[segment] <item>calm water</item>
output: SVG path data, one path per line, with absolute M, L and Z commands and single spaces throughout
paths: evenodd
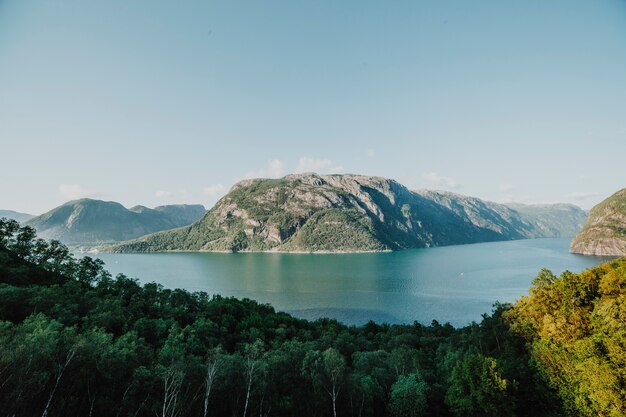
M 577 273 L 604 260 L 597 257 L 585 257 L 568 253 L 569 239 L 535 239 L 411 250 L 388 253 L 346 254 L 296 254 L 252 253 L 230 254 L 212 253 L 112 254 L 98 254 L 113 274 L 124 273 L 143 282 L 155 281 L 169 287 L 254 299 L 303 318 L 333 317 L 349 324 L 360 324 L 371 320 L 392 323 L 411 323 L 416 320 L 428 324 L 434 319 L 458 325 L 480 320 L 482 313 L 490 312 L 494 301 L 511 302 L 526 293 L 532 280 L 543 266 L 558 274 L 567 269 Z

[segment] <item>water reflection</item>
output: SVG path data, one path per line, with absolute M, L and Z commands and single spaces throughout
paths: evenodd
M 481 314 L 490 311 L 494 301 L 511 302 L 527 292 L 530 283 L 542 267 L 548 267 L 558 274 L 565 270 L 579 271 L 602 262 L 603 258 L 579 256 L 568 253 L 569 239 L 536 239 L 423 249 L 386 253 L 351 254 L 200 253 L 126 254 L 99 254 L 113 273 L 122 272 L 143 282 L 156 281 L 169 288 L 180 287 L 190 290 L 254 299 L 304 318 L 332 317 L 351 324 L 359 324 L 371 320 L 382 322 L 430 323 L 433 319 L 458 325 L 480 320 Z

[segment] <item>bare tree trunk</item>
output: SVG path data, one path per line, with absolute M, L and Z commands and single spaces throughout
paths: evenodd
M 337 417 L 336 406 L 336 401 L 338 393 L 336 389 L 335 383 L 334 385 L 333 383 L 332 390 L 332 396 L 333 412 L 333 416 L 336 417 Z
M 149 397 L 150 396 L 149 393 L 139 406 L 135 412 L 133 416 L 134 417 L 136 417 L 139 412 L 143 407 L 145 403 Z
M 204 411 L 203 416 L 206 417 L 208 412 L 209 398 L 215 376 L 217 372 L 219 363 L 219 360 L 216 356 L 213 361 L 207 364 L 207 372 L 205 376 L 205 383 L 204 406 Z
M 248 370 L 247 374 L 248 380 L 246 397 L 244 409 L 243 417 L 246 417 L 249 401 L 252 383 L 254 372 L 255 365 L 253 360 L 249 360 L 248 366 Z
M 182 371 L 170 367 L 164 381 L 164 395 L 162 417 L 174 417 L 177 407 L 182 381 L 184 376 Z
M 90 403 L 90 408 L 89 417 L 91 417 L 93 413 L 93 411 L 95 400 L 95 394 L 94 396 Z
M 50 406 L 57 388 L 65 370 L 74 357 L 76 352 L 77 351 L 73 350 L 68 353 L 65 363 L 62 366 L 58 375 L 56 379 L 55 384 L 49 396 L 47 403 L 41 417 L 47 417 Z
M 120 403 L 120 405 L 116 414 L 116 417 L 120 417 L 119 416 L 124 406 L 125 399 L 129 390 L 130 390 L 132 382 L 130 382 L 125 390 L 121 400 Z

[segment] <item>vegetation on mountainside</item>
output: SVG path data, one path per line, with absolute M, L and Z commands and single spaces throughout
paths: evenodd
M 513 326 L 513 330 L 528 339 L 531 353 L 542 372 L 564 400 L 567 411 L 572 415 L 587 416 L 626 416 L 626 258 L 602 265 L 578 274 L 566 272 L 557 278 L 549 270 L 543 270 L 535 280 L 529 296 L 519 300 L 513 309 L 505 314 Z
M 574 214 L 566 216 L 534 216 L 533 220 L 506 206 L 456 194 L 431 191 L 412 191 L 390 179 L 353 175 L 333 175 L 299 174 L 277 179 L 263 179 L 245 180 L 238 183 L 199 221 L 188 227 L 146 236 L 114 246 L 112 250 L 118 252 L 145 252 L 175 250 L 247 251 L 356 251 L 389 250 L 539 237 L 559 236 L 562 228 L 573 224 L 578 227 L 584 212 L 576 208 L 570 209 Z
M 147 234 L 191 224 L 202 217 L 207 212 L 202 205 L 172 205 L 160 206 L 153 209 L 142 206 L 136 206 L 128 209 L 118 203 L 84 198 L 68 202 L 41 215 L 29 219 L 25 224 L 36 229 L 42 238 L 59 240 L 68 245 L 83 247 L 90 247 L 100 244 L 132 239 Z
M 485 315 L 480 323 L 457 329 L 449 325 L 391 325 L 371 323 L 351 328 L 328 318 L 313 322 L 297 319 L 256 302 L 161 287 L 153 283 L 143 285 L 122 275 L 111 277 L 100 260 L 73 258 L 63 244 L 36 239 L 34 231 L 13 221 L 0 221 L 0 409 L 12 416 L 114 415 L 119 416 L 384 416 L 622 416 L 626 414 L 626 258 L 576 274 L 565 272 L 558 278 L 545 269 L 537 276 L 529 295 L 511 306 L 497 304 L 492 316 Z

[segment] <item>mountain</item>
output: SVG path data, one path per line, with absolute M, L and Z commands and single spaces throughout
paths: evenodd
M 513 209 L 520 213 L 526 220 L 533 224 L 537 231 L 538 237 L 573 237 L 581 230 L 588 215 L 586 211 L 575 205 L 569 204 L 549 204 L 531 205 L 515 203 L 516 204 L 507 204 L 508 207 Z
M 182 250 L 201 251 L 332 251 L 376 251 L 552 236 L 530 221 L 521 213 L 503 205 L 451 193 L 434 191 L 411 191 L 395 181 L 379 177 L 348 175 L 295 174 L 279 179 L 253 179 L 239 182 L 200 220 L 186 227 L 146 236 L 114 246 L 110 249 L 117 252 L 145 252 Z
M 56 239 L 68 245 L 77 246 L 92 246 L 104 243 L 109 243 L 131 239 L 147 234 L 178 227 L 189 224 L 203 216 L 206 212 L 205 208 L 201 205 L 160 206 L 153 209 L 142 206 L 138 206 L 128 209 L 116 202 L 104 201 L 89 199 L 81 199 L 68 202 L 48 212 L 29 220 L 25 224 L 36 229 L 39 236 L 45 239 Z
M 11 219 L 17 221 L 21 223 L 26 221 L 34 217 L 34 216 L 30 214 L 22 213 L 10 210 L 0 210 L 0 218 L 4 218 Z
M 611 256 L 626 256 L 626 189 L 622 189 L 592 208 L 583 228 L 580 232 L 573 240 L 570 247 L 571 252 L 586 255 Z

